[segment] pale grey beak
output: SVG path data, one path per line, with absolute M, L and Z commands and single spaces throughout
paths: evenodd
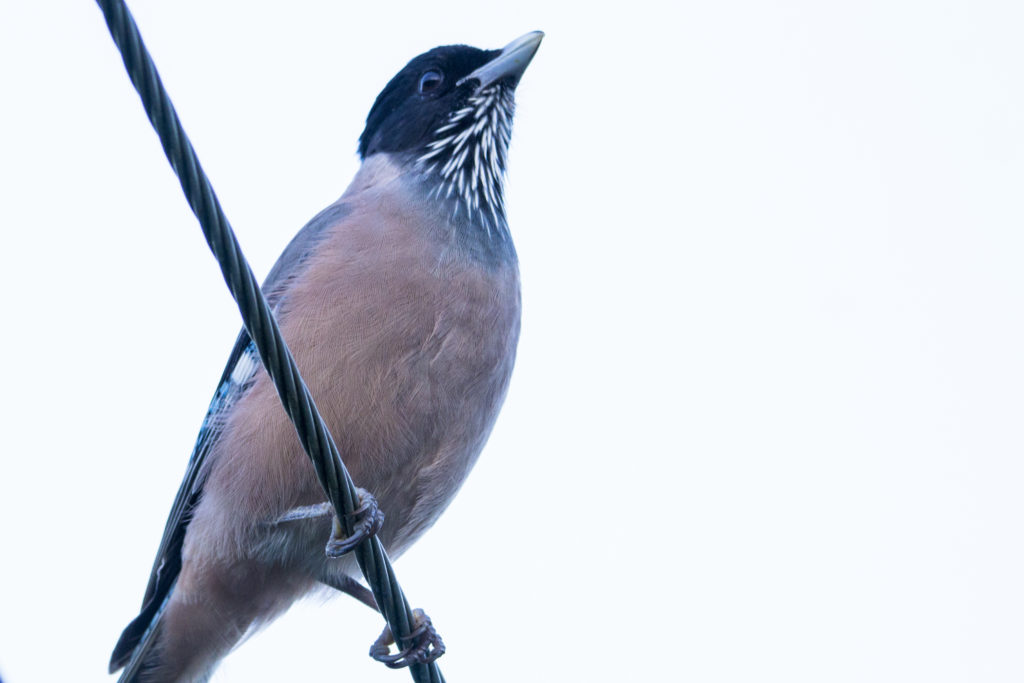
M 475 80 L 479 82 L 478 90 L 506 77 L 513 77 L 517 82 L 531 61 L 544 37 L 544 33 L 540 31 L 533 31 L 522 36 L 503 48 L 498 56 L 458 81 L 457 87 L 470 80 Z

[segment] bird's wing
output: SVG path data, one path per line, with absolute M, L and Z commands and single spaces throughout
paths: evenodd
M 225 418 L 232 407 L 251 385 L 260 363 L 255 347 L 244 328 L 237 338 L 202 425 L 182 482 L 172 506 L 151 572 L 140 613 L 124 630 L 111 656 L 110 671 L 114 672 L 131 661 L 139 662 L 150 641 L 156 625 L 181 569 L 181 549 L 192 511 L 200 500 L 206 471 L 203 465 L 218 439 Z M 345 217 L 349 208 L 339 201 L 318 214 L 293 238 L 271 270 L 263 285 L 263 290 L 272 309 L 279 304 L 303 263 L 327 230 Z

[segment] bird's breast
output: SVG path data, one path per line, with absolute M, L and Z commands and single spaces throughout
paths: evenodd
M 400 552 L 431 524 L 450 501 L 482 449 L 508 388 L 519 331 L 519 275 L 514 255 L 502 262 L 483 262 L 466 253 L 429 207 L 418 206 L 407 194 L 376 191 L 343 198 L 352 208 L 327 234 L 282 295 L 278 309 L 280 327 L 356 484 L 375 493 L 387 518 L 381 536 L 391 553 Z M 324 500 L 319 485 L 265 373 L 261 372 L 225 425 L 222 452 L 208 484 L 231 500 L 244 488 L 253 518 L 270 518 L 289 508 Z

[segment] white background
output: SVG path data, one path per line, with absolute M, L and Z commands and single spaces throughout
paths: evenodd
M 523 271 L 524 320 L 518 365 L 506 406 L 480 463 L 446 516 L 396 567 L 412 603 L 428 609 L 450 647 L 442 668 L 450 681 L 1019 681 L 1024 679 L 1024 420 L 1024 200 L 1024 11 L 1018 2 L 551 3 L 296 3 L 135 0 L 132 8 L 192 140 L 260 279 L 296 229 L 342 192 L 357 167 L 356 140 L 376 93 L 407 60 L 434 45 L 459 42 L 495 48 L 534 28 L 549 34 L 521 84 L 507 195 Z M 136 612 L 163 523 L 240 319 L 92 2 L 2 2 L 0 13 L 0 325 L 2 456 L 0 463 L 0 670 L 5 682 L 101 681 L 117 634 Z M 225 660 L 217 681 L 405 681 L 365 656 L 381 620 L 350 599 L 304 602 Z

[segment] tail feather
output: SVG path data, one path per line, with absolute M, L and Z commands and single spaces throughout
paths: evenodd
M 138 616 L 125 628 L 114 649 L 109 665 L 109 673 L 114 673 L 123 667 L 124 670 L 117 683 L 133 683 L 152 658 L 147 657 L 158 639 L 160 621 L 173 593 L 173 583 L 160 602 L 153 600 L 146 604 Z

